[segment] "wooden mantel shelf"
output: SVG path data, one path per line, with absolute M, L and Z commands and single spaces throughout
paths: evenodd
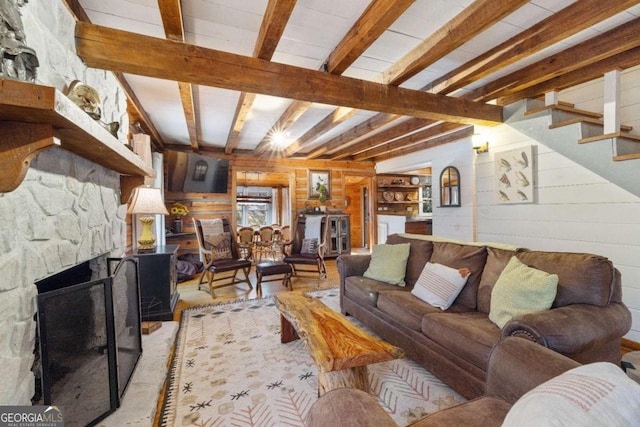
M 39 151 L 58 145 L 80 156 L 124 175 L 153 176 L 155 172 L 144 161 L 118 140 L 59 91 L 52 87 L 5 79 L 0 79 L 0 171 L 0 192 L 12 191 L 19 186 L 27 172 L 30 162 Z

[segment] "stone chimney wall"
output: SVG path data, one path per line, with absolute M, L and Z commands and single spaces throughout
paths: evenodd
M 37 291 L 34 282 L 57 272 L 105 253 L 115 257 L 122 256 L 126 245 L 126 205 L 120 204 L 120 183 L 119 174 L 75 155 L 61 148 L 55 147 L 42 152 L 33 160 L 24 182 L 14 191 L 0 194 L 0 376 L 0 405 L 30 405 L 34 392 L 34 376 L 31 371 L 34 358 L 36 324 L 35 320 Z M 126 98 L 118 82 L 111 73 L 87 68 L 76 55 L 74 37 L 75 21 L 62 0 L 31 0 L 21 10 L 28 45 L 36 51 L 40 62 L 37 84 L 52 86 L 64 93 L 71 81 L 80 80 L 96 89 L 102 97 L 103 122 L 119 121 L 121 125 L 119 139 L 125 142 L 128 125 L 126 110 Z

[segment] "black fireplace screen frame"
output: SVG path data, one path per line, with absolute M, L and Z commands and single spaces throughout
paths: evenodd
M 113 272 L 107 277 L 76 284 L 66 284 L 59 288 L 52 288 L 38 295 L 38 323 L 42 376 L 42 397 L 45 405 L 60 405 L 64 407 L 65 417 L 73 425 L 94 425 L 117 409 L 129 383 L 142 352 L 140 296 L 137 258 L 127 257 L 121 260 Z M 94 397 L 95 402 L 87 402 L 82 394 L 83 390 Z M 85 384 L 76 389 L 78 377 L 86 375 Z M 82 321 L 82 314 L 91 311 L 86 321 Z M 75 369 L 83 374 L 73 375 Z M 48 286 L 52 280 L 46 279 Z M 73 412 L 73 418 L 68 417 Z

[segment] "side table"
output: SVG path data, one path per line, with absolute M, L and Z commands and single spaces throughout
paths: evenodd
M 179 298 L 177 290 L 177 253 L 179 245 L 156 246 L 155 251 L 147 252 L 134 251 L 131 255 L 138 259 L 138 264 L 142 321 L 154 320 L 169 321 L 173 320 L 173 314 Z

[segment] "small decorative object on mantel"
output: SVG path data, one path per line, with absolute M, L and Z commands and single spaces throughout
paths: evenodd
M 75 80 L 70 84 L 67 96 L 73 102 L 92 118 L 95 120 L 101 120 L 101 101 L 97 90 L 77 80 Z
M 171 214 L 175 216 L 173 223 L 173 233 L 181 233 L 183 228 L 183 224 L 182 217 L 188 215 L 189 211 L 186 205 L 182 203 L 178 202 L 174 202 L 170 211 Z
M 35 82 L 39 65 L 39 61 L 35 51 L 26 45 L 26 38 L 19 8 L 28 2 L 28 0 L 0 0 L 0 77 L 8 78 L 30 82 Z

